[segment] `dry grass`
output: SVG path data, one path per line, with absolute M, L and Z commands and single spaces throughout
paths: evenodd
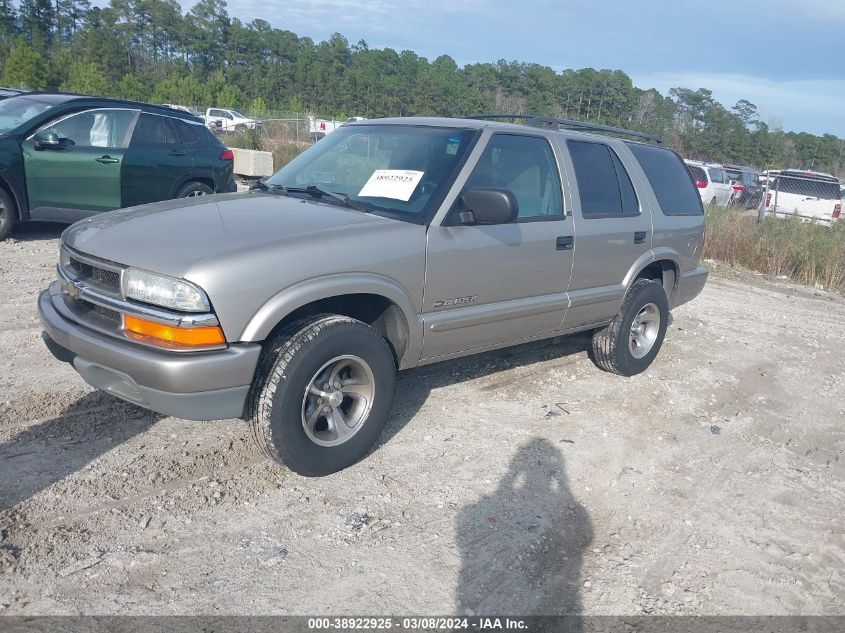
M 725 208 L 707 207 L 707 237 L 704 252 L 704 257 L 733 265 L 737 265 L 775 277 L 785 277 L 801 283 L 841 292 L 845 291 L 845 222 L 837 222 L 831 227 L 803 222 L 794 218 L 782 219 L 769 217 L 759 224 L 754 217 L 734 207 Z

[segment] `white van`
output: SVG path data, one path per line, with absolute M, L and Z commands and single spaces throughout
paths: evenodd
M 789 169 L 780 171 L 772 180 L 765 199 L 766 211 L 781 216 L 795 215 L 803 220 L 810 221 L 814 220 L 824 223 L 832 223 L 840 218 L 842 206 L 841 188 L 838 179 L 832 175 L 819 172 Z
M 721 165 L 713 163 L 707 163 L 699 161 L 684 160 L 695 182 L 703 204 L 714 204 L 725 207 L 729 205 L 734 194 L 734 190 L 730 182 L 730 178 Z

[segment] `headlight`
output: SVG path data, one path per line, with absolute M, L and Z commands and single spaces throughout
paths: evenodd
M 122 289 L 124 297 L 155 305 L 188 312 L 207 312 L 211 309 L 207 296 L 201 289 L 186 281 L 133 268 L 129 268 L 123 272 Z

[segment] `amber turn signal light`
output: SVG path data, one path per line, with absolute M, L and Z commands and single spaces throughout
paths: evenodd
M 220 326 L 182 327 L 174 327 L 128 315 L 124 315 L 124 330 L 133 334 L 154 339 L 165 342 L 185 346 L 205 346 L 225 344 L 225 339 Z

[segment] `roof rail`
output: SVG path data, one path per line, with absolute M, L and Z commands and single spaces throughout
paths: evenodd
M 514 121 L 520 119 L 524 120 L 525 124 L 535 127 L 550 127 L 563 128 L 623 135 L 646 140 L 659 145 L 663 143 L 659 137 L 647 133 L 609 126 L 567 119 L 563 119 L 530 114 L 494 114 L 476 114 L 465 117 L 471 119 L 506 120 Z

